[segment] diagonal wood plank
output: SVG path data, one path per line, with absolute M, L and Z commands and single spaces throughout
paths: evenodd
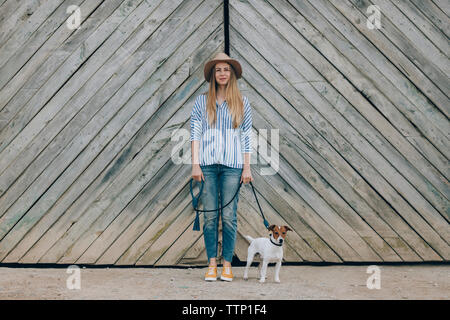
M 252 106 L 253 132 L 252 174 L 260 205 L 270 223 L 289 225 L 292 229 L 284 248 L 284 262 L 401 262 L 448 261 L 450 256 L 449 120 L 449 5 L 447 1 L 335 0 L 230 0 L 227 12 L 221 0 L 116 0 L 0 1 L 0 263 L 94 264 L 99 265 L 203 266 L 208 263 L 202 233 L 191 230 L 195 215 L 188 186 L 191 176 L 189 131 L 190 116 L 195 98 L 209 89 L 203 75 L 203 64 L 217 53 L 226 51 L 243 65 L 243 76 L 237 84 Z M 235 259 L 246 261 L 248 244 L 245 235 L 267 237 L 258 206 L 250 186 L 244 184 L 239 195 L 238 224 Z M 80 6 L 82 27 L 71 31 L 66 24 L 68 5 Z M 377 5 L 381 10 L 381 29 L 368 29 L 369 5 Z M 222 249 L 221 226 L 219 222 L 219 257 Z M 227 13 L 230 24 L 224 22 Z
M 442 234 L 445 240 L 447 237 L 448 228 L 446 228 L 446 222 L 439 219 L 446 217 L 445 211 L 447 207 L 445 202 L 443 202 L 441 207 L 443 210 L 443 216 L 436 215 L 437 212 L 431 207 L 424 208 L 419 212 L 426 215 L 427 222 L 431 222 L 432 225 L 437 232 L 433 234 L 433 230 L 425 223 L 416 223 L 415 227 L 419 229 L 421 236 L 424 233 L 428 233 L 428 241 L 432 242 L 436 245 L 433 247 L 446 257 L 448 250 L 448 245 L 444 242 L 442 240 L 437 234 Z M 276 36 L 272 37 L 267 25 L 265 26 L 261 23 L 257 24 L 259 18 L 255 15 L 251 15 L 251 9 L 243 3 L 232 2 L 233 7 L 235 4 L 239 10 L 233 11 L 233 8 L 231 12 L 235 12 L 235 15 L 245 16 L 245 20 L 241 19 L 237 22 L 233 23 L 233 14 L 231 14 L 231 18 L 232 26 L 238 26 L 238 30 L 241 30 L 246 24 L 242 22 L 247 20 L 254 25 L 258 27 L 250 32 L 246 32 L 245 34 L 247 38 L 253 40 L 257 35 L 259 30 L 263 30 L 265 27 L 264 34 L 264 39 L 261 37 L 251 43 L 251 45 L 261 50 L 267 50 L 264 46 L 268 45 L 264 42 L 269 38 L 270 43 L 278 47 L 284 46 L 281 41 L 278 45 Z M 282 70 L 284 74 L 289 74 L 295 65 L 289 66 L 292 68 L 287 68 L 282 64 L 277 64 L 273 58 L 271 62 L 276 66 L 279 72 Z M 268 51 L 264 51 L 264 58 L 269 59 L 275 55 L 276 50 Z M 286 50 L 283 51 L 285 57 L 277 59 L 279 61 L 290 61 L 287 54 L 289 47 L 284 45 Z M 414 221 L 418 218 L 420 222 L 421 216 L 410 214 L 408 222 Z M 289 92 L 286 90 L 285 98 L 289 100 L 292 96 L 292 90 Z M 429 258 L 433 259 L 437 258 L 436 254 L 429 252 Z M 270 83 L 278 84 L 284 81 L 282 80 L 271 80 Z M 342 120 L 336 118 L 331 121 L 340 125 Z M 344 152 L 346 158 L 351 155 L 344 149 L 340 150 L 340 152 Z M 267 73 L 267 68 L 261 68 L 264 72 L 265 75 L 271 75 L 271 73 Z M 411 193 L 411 198 L 417 198 L 417 193 Z M 306 91 L 302 91 L 303 95 L 307 96 L 311 92 Z M 339 128 L 339 132 L 348 129 L 344 126 Z M 321 114 L 328 115 L 330 111 L 321 111 Z M 316 102 L 313 102 L 314 107 L 321 105 Z M 334 143 L 332 144 L 339 147 L 342 143 Z M 280 86 L 278 90 L 282 91 L 286 89 Z M 296 86 L 296 89 L 304 90 L 302 87 Z M 256 8 L 259 10 L 265 5 L 261 5 Z M 365 157 L 372 162 L 371 156 Z M 295 77 L 292 77 L 292 81 L 289 77 L 289 81 L 292 83 Z M 404 189 L 402 187 L 398 186 L 399 191 Z M 263 93 L 267 93 L 267 88 L 265 88 Z M 364 151 L 366 150 L 360 147 L 358 149 Z M 326 131 L 321 130 L 320 132 L 328 132 L 327 128 Z M 305 103 L 300 102 L 300 105 L 305 105 Z M 336 134 L 333 134 L 333 138 L 336 138 Z M 415 192 L 414 188 L 409 190 Z M 306 118 L 313 118 L 311 115 Z M 384 172 L 385 168 L 379 172 Z M 279 29 L 279 21 L 277 26 Z M 279 102 L 275 104 L 279 106 Z M 359 140 L 355 140 L 355 142 L 359 142 Z M 350 135 L 346 134 L 347 138 Z M 306 69 L 303 67 L 302 71 Z M 293 57 L 292 53 L 289 54 Z M 425 201 L 424 204 L 428 205 Z M 305 109 L 299 109 L 302 111 Z

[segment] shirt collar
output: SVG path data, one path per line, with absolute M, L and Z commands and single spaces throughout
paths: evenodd
M 216 106 L 223 107 L 227 106 L 226 105 L 226 100 L 224 100 L 224 101 L 220 106 L 217 100 L 216 101 Z

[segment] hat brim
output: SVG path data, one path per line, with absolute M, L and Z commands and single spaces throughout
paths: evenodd
M 242 68 L 240 64 L 237 60 L 231 59 L 216 59 L 210 61 L 205 64 L 204 71 L 204 76 L 206 81 L 209 82 L 212 70 L 216 63 L 223 62 L 230 64 L 233 68 L 235 72 L 236 76 L 237 79 L 241 78 L 242 72 Z

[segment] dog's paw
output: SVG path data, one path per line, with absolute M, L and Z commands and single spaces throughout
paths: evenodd
M 260 278 L 259 281 L 260 283 L 264 283 L 265 281 L 265 279 L 264 278 Z
M 275 279 L 275 281 L 276 283 L 280 283 L 280 279 Z
M 248 277 L 243 277 L 243 280 L 247 281 L 248 279 Z

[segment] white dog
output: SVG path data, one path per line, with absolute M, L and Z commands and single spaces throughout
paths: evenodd
M 262 268 L 260 263 L 259 265 L 260 283 L 264 283 L 265 281 L 268 264 L 271 262 L 276 262 L 275 271 L 275 282 L 280 282 L 279 277 L 279 273 L 281 266 L 283 255 L 283 249 L 282 245 L 285 239 L 287 231 L 293 231 L 287 226 L 280 226 L 272 225 L 267 229 L 271 231 L 270 238 L 257 238 L 255 239 L 247 235 L 246 238 L 250 241 L 250 245 L 248 249 L 247 264 L 244 273 L 244 280 L 248 280 L 248 270 L 253 260 L 254 256 L 258 253 L 262 260 Z

